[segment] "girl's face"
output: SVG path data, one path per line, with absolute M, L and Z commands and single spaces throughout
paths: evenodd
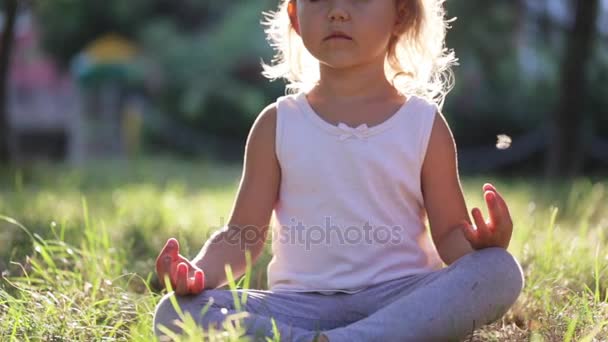
M 397 27 L 397 20 L 395 0 L 292 0 L 288 11 L 293 27 L 301 37 L 306 48 L 319 61 L 331 67 L 338 68 L 350 67 L 370 62 L 381 57 L 383 62 L 391 38 Z

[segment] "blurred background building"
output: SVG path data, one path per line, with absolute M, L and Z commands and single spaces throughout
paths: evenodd
M 68 158 L 72 152 L 69 145 L 76 135 L 78 130 L 75 124 L 78 120 L 79 106 L 79 98 L 74 80 L 69 73 L 58 68 L 54 61 L 41 50 L 39 42 L 39 35 L 32 16 L 30 12 L 21 12 L 16 20 L 15 42 L 11 66 L 9 70 L 8 85 L 8 120 L 12 133 L 10 144 L 12 158 L 18 160 L 34 158 L 46 158 L 61 159 Z
M 134 43 L 116 34 L 110 33 L 103 35 L 84 46 L 82 50 L 71 59 L 70 68 L 61 68 L 51 56 L 43 50 L 36 18 L 28 9 L 23 9 L 16 18 L 13 54 L 8 79 L 7 119 L 11 132 L 9 143 L 11 158 L 17 161 L 43 159 L 60 161 L 83 162 L 88 159 L 119 158 L 137 155 L 139 149 L 142 118 L 146 100 L 142 93 L 142 77 L 137 68 L 137 49 Z

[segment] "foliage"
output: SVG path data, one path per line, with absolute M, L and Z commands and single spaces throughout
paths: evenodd
M 209 1 L 132 0 L 82 1 L 66 0 L 48 1 L 34 1 L 47 49 L 65 63 L 88 42 L 104 32 L 115 31 L 135 40 L 143 47 L 152 63 L 159 66 L 162 82 L 150 88 L 156 111 L 201 132 L 243 140 L 253 120 L 263 107 L 284 93 L 282 82 L 270 83 L 260 76 L 260 59 L 270 62 L 272 51 L 265 40 L 261 26 L 262 12 L 276 9 L 277 0 L 220 2 Z M 530 12 L 525 6 L 528 1 L 495 0 L 492 4 L 479 0 L 446 2 L 449 17 L 457 17 L 448 35 L 447 47 L 454 48 L 461 65 L 455 68 L 457 86 L 448 97 L 444 110 L 461 146 L 488 144 L 501 132 L 516 136 L 545 126 L 557 109 L 559 92 L 560 66 L 569 25 Z M 608 72 L 608 48 L 605 37 L 597 37 L 595 58 L 590 65 L 589 94 L 580 115 L 589 123 L 588 134 L 608 132 L 608 122 L 602 109 L 608 106 L 607 99 L 603 92 Z
M 456 87 L 449 97 L 445 110 L 461 144 L 478 146 L 482 141 L 488 143 L 495 139 L 496 134 L 505 132 L 514 136 L 545 127 L 557 110 L 560 91 L 561 65 L 565 52 L 565 41 L 570 29 L 570 24 L 551 17 L 546 13 L 537 13 L 525 5 L 531 1 L 494 1 L 490 7 L 484 1 L 475 0 L 464 2 L 447 2 L 448 16 L 457 18 L 448 37 L 448 46 L 455 49 L 461 65 L 456 68 Z M 602 109 L 608 105 L 601 86 L 606 79 L 608 48 L 605 37 L 597 36 L 595 57 L 588 67 L 591 71 L 585 105 L 577 115 L 588 124 L 587 135 L 608 130 Z M 537 8 L 549 5 L 544 2 L 535 4 Z
M 148 0 L 141 0 L 123 1 L 119 0 L 97 1 L 89 1 L 59 0 L 49 1 L 39 0 L 34 2 L 33 8 L 41 28 L 42 42 L 45 49 L 58 60 L 62 66 L 67 67 L 73 57 L 89 43 L 103 34 L 110 32 L 116 32 L 132 39 L 138 27 L 142 25 L 146 17 L 151 14 L 153 8 Z
M 165 114 L 205 131 L 220 135 L 241 137 L 246 134 L 254 117 L 273 98 L 268 94 L 273 88 L 265 85 L 261 76 L 260 60 L 271 57 L 260 22 L 262 18 L 261 12 L 268 9 L 269 1 L 236 1 L 228 3 L 189 1 L 175 3 L 167 0 L 101 1 L 87 1 L 60 0 L 56 1 L 36 1 L 33 8 L 40 23 L 44 47 L 67 68 L 73 57 L 95 38 L 110 32 L 119 33 L 137 42 L 148 57 L 148 61 L 159 66 L 163 81 L 159 93 L 153 92 L 154 104 Z
M 260 22 L 262 20 L 261 11 L 267 7 L 264 1 L 226 4 L 225 17 L 212 27 L 205 30 L 188 33 L 180 32 L 174 23 L 167 21 L 152 22 L 141 30 L 141 40 L 150 54 L 156 57 L 164 73 L 164 83 L 167 90 L 164 94 L 160 94 L 163 100 L 160 104 L 164 110 L 190 124 L 194 124 L 207 131 L 223 134 L 227 136 L 241 136 L 247 133 L 252 120 L 271 99 L 268 93 L 268 88 L 262 85 L 260 61 L 271 57 Z

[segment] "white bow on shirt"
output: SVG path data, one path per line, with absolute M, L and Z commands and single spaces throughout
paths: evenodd
M 338 124 L 338 128 L 340 128 L 344 133 L 341 134 L 339 138 L 340 140 L 344 140 L 352 136 L 356 136 L 358 138 L 366 138 L 367 136 L 367 132 L 368 128 L 367 124 L 362 124 L 355 128 L 349 126 L 342 122 Z

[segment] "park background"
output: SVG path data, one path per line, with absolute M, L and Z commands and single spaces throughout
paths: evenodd
M 261 110 L 285 92 L 283 81 L 269 82 L 261 76 L 261 61 L 269 63 L 273 56 L 261 24 L 263 11 L 276 10 L 277 1 L 125 0 L 1 0 L 0 31 L 0 340 L 49 339 L 92 340 L 149 340 L 152 310 L 161 293 L 153 272 L 154 259 L 168 237 L 179 237 L 187 257 L 194 257 L 210 233 L 227 220 L 241 176 L 244 145 L 251 125 Z M 608 159 L 608 0 L 451 0 L 446 2 L 448 17 L 455 18 L 446 42 L 460 60 L 454 69 L 456 83 L 442 110 L 453 130 L 459 149 L 459 165 L 469 207 L 481 205 L 481 185 L 488 180 L 499 185 L 511 206 L 516 228 L 510 250 L 521 261 L 528 281 L 516 306 L 500 321 L 471 337 L 478 340 L 608 340 L 608 258 L 605 231 L 608 225 L 606 182 Z M 251 271 L 251 288 L 265 288 L 265 266 L 271 256 L 269 248 Z M 511 138 L 511 144 L 497 143 L 498 135 Z

